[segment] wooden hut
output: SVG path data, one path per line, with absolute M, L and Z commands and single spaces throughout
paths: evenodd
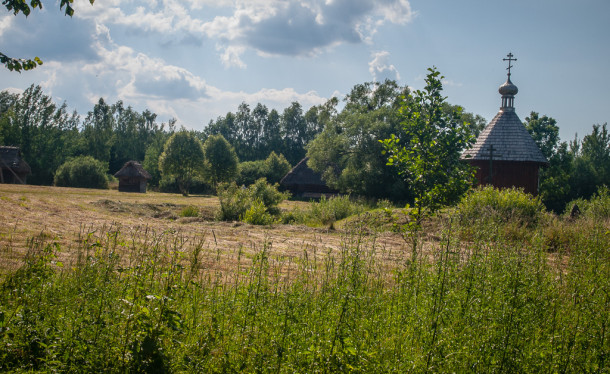
M 290 191 L 293 195 L 301 197 L 307 197 L 318 198 L 324 195 L 332 195 L 338 193 L 338 191 L 328 187 L 321 177 L 321 175 L 313 170 L 307 165 L 308 157 L 305 157 L 285 176 L 280 180 L 280 186 Z
M 509 61 L 507 81 L 499 89 L 502 99 L 502 104 L 499 112 L 480 134 L 474 146 L 463 153 L 461 158 L 476 167 L 476 178 L 479 185 L 489 184 L 499 188 L 507 188 L 512 187 L 523 188 L 525 192 L 535 195 L 538 193 L 540 167 L 549 163 L 515 112 L 514 103 L 514 97 L 518 92 L 518 88 L 510 81 L 510 63 L 516 60 L 511 53 L 505 60 Z
M 141 164 L 135 161 L 128 161 L 114 176 L 119 179 L 119 185 L 118 190 L 121 192 L 137 192 L 144 193 L 146 192 L 147 180 L 151 179 L 151 175 L 143 168 Z
M 17 184 L 25 184 L 27 175 L 31 173 L 31 169 L 27 162 L 23 159 L 19 148 L 10 146 L 0 146 L 0 183 Z

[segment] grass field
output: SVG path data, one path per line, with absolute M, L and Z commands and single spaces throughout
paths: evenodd
M 115 190 L 103 190 L 0 184 L 0 273 L 14 271 L 20 264 L 28 248 L 28 238 L 41 235 L 58 243 L 63 247 L 59 257 L 62 262 L 69 263 L 75 260 L 75 252 L 70 249 L 78 247 L 83 237 L 90 233 L 119 230 L 125 235 L 135 240 L 143 240 L 146 232 L 162 233 L 169 232 L 194 242 L 204 241 L 205 253 L 226 260 L 217 264 L 224 268 L 231 267 L 238 252 L 245 252 L 247 259 L 262 243 L 272 243 L 271 254 L 287 258 L 299 256 L 306 250 L 322 253 L 339 248 L 344 235 L 344 231 L 309 227 L 302 225 L 284 225 L 256 226 L 235 222 L 217 222 L 214 218 L 219 204 L 216 196 L 187 196 L 150 192 L 143 194 L 121 193 Z M 405 242 L 400 235 L 389 232 L 375 234 L 375 239 L 384 249 L 391 264 L 401 257 Z M 198 217 L 180 217 L 181 211 L 188 206 L 195 206 L 199 212 Z M 279 208 L 288 209 L 307 206 L 307 202 L 285 201 Z
M 610 371 L 610 223 L 606 214 L 588 217 L 589 212 L 609 212 L 603 199 L 575 220 L 544 214 L 535 201 L 510 191 L 490 205 L 494 191 L 484 191 L 469 198 L 468 204 L 446 212 L 425 227 L 416 254 L 399 233 L 374 230 L 376 215 L 370 212 L 337 223 L 334 230 L 291 225 L 256 226 L 212 221 L 217 201 L 214 197 L 186 197 L 164 194 L 131 195 L 118 192 L 0 185 L 2 279 L 0 289 L 0 372 L 132 372 L 137 373 L 202 372 L 322 373 L 327 372 L 474 372 L 487 373 L 552 372 L 606 372 Z M 287 209 L 308 203 L 284 202 L 282 208 Z

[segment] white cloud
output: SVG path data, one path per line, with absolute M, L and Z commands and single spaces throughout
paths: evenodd
M 192 0 L 185 1 L 167 0 L 152 4 L 142 0 L 134 0 L 124 3 L 114 0 L 77 10 L 77 15 L 105 24 L 116 24 L 144 32 L 154 32 L 162 36 L 162 41 L 172 38 L 180 40 L 189 36 L 200 40 L 213 39 L 221 46 L 220 57 L 225 66 L 245 67 L 240 57 L 248 49 L 253 49 L 260 55 L 312 56 L 340 44 L 370 42 L 379 27 L 387 23 L 403 24 L 410 21 L 414 14 L 407 0 L 240 0 L 226 1 Z M 225 13 L 211 18 L 207 12 L 211 8 L 222 9 Z
M 394 65 L 390 64 L 390 56 L 389 52 L 385 51 L 381 51 L 373 54 L 373 60 L 369 62 L 369 71 L 372 75 L 374 80 L 381 82 L 386 79 L 395 80 L 400 80 L 400 75 Z
M 11 15 L 6 15 L 8 16 L 0 17 L 0 37 L 2 37 L 2 36 L 6 30 L 7 30 L 11 27 L 12 21 L 15 17 Z

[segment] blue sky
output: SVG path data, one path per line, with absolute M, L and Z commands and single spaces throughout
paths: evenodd
M 101 96 L 110 104 L 120 100 L 138 110 L 151 109 L 163 122 L 174 116 L 182 126 L 201 130 L 212 119 L 235 110 L 244 101 L 253 106 L 259 101 L 280 111 L 296 100 L 306 108 L 324 102 L 332 96 L 343 97 L 355 84 L 387 78 L 396 79 L 401 85 L 422 88 L 427 67 L 436 66 L 446 78 L 444 87 L 448 101 L 491 120 L 501 104 L 497 89 L 506 79 L 506 63 L 501 60 L 511 51 L 518 60 L 514 64 L 512 80 L 520 89 L 515 101 L 517 113 L 523 121 L 533 110 L 558 120 L 562 141 L 589 133 L 593 124 L 601 124 L 610 120 L 610 21 L 610 0 L 515 0 L 511 1 L 479 0 L 446 1 L 436 0 L 131 0 L 97 0 L 93 6 L 83 0 L 75 0 L 74 18 L 62 16 L 57 2 L 46 1 L 42 11 L 33 11 L 29 17 L 3 12 L 0 16 L 0 51 L 15 57 L 41 57 L 45 64 L 32 71 L 19 74 L 0 69 L 0 88 L 18 92 L 33 84 L 40 84 L 47 93 L 85 116 Z

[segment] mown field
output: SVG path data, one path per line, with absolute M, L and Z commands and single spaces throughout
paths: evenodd
M 522 195 L 500 194 L 484 191 L 472 196 L 455 209 L 446 210 L 425 227 L 415 250 L 391 224 L 377 225 L 385 215 L 371 211 L 335 224 L 333 228 L 286 225 L 254 226 L 236 222 L 215 222 L 218 199 L 210 196 L 189 197 L 152 193 L 134 195 L 108 191 L 0 185 L 0 254 L 2 273 L 0 292 L 0 372 L 363 372 L 607 372 L 610 368 L 610 226 L 603 201 L 588 205 L 579 218 L 556 217 L 541 210 L 539 204 Z M 308 202 L 283 202 L 281 209 L 307 208 Z M 197 206 L 197 217 L 180 217 L 186 206 Z
M 219 204 L 216 196 L 183 196 L 179 194 L 172 194 L 149 192 L 145 194 L 121 193 L 115 190 L 101 190 L 40 186 L 0 185 L 0 257 L 1 261 L 0 272 L 13 271 L 20 266 L 28 247 L 28 238 L 39 237 L 58 243 L 62 249 L 58 256 L 62 262 L 69 263 L 75 260 L 77 251 L 84 237 L 110 231 L 120 231 L 122 235 L 136 241 L 144 241 L 148 236 L 167 235 L 181 237 L 187 247 L 196 242 L 203 241 L 206 249 L 205 253 L 222 259 L 218 265 L 224 268 L 232 266 L 236 253 L 243 252 L 249 258 L 263 243 L 272 243 L 272 254 L 287 257 L 300 256 L 305 249 L 322 253 L 339 248 L 343 239 L 343 231 L 329 230 L 324 227 L 313 228 L 302 225 L 279 225 L 257 226 L 234 222 L 217 222 L 215 217 Z M 392 262 L 401 257 L 404 241 L 399 234 L 384 232 L 375 236 L 375 240 L 388 249 L 388 260 Z M 180 217 L 181 211 L 187 206 L 195 206 L 199 212 L 197 217 Z M 285 201 L 279 208 L 286 210 L 306 206 L 307 202 Z

